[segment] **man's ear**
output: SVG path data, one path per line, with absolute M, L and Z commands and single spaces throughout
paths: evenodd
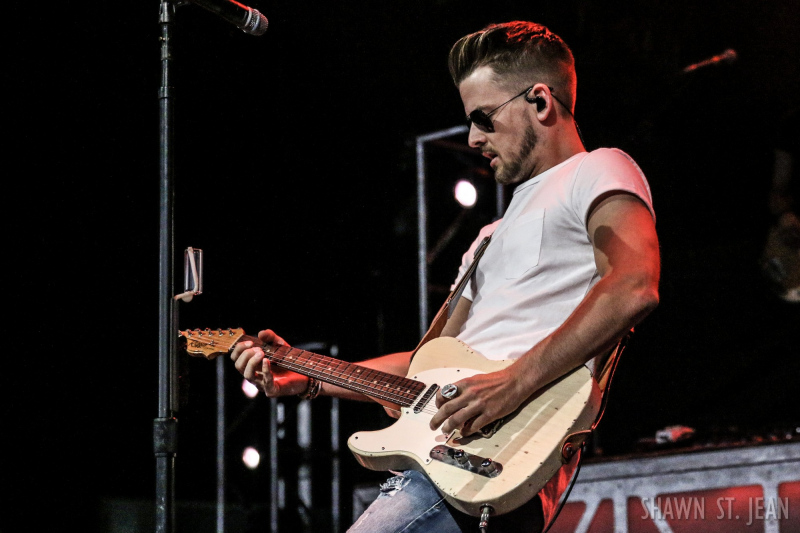
M 547 110 L 552 103 L 552 100 L 549 89 L 545 84 L 540 83 L 533 86 L 531 90 L 524 97 L 527 102 L 536 105 L 537 113 L 541 113 Z
M 537 107 L 537 111 L 540 112 L 546 107 L 546 103 L 544 99 L 540 96 L 533 96 L 529 93 L 525 95 L 525 100 L 531 103 L 535 103 Z

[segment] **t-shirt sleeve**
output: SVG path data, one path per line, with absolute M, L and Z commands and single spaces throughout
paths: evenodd
M 572 207 L 577 216 L 581 217 L 584 223 L 588 221 L 589 211 L 594 201 L 603 194 L 613 191 L 622 191 L 635 195 L 646 205 L 655 220 L 652 197 L 649 185 L 642 171 L 632 158 L 621 150 L 604 148 L 593 151 L 583 160 L 575 176 L 572 195 Z

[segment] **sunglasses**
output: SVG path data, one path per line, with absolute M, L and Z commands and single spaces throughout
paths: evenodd
M 498 112 L 503 107 L 515 99 L 527 94 L 534 86 L 530 86 L 515 96 L 493 109 L 488 114 L 479 109 L 472 111 L 466 118 L 468 125 L 474 124 L 478 129 L 484 132 L 493 132 L 495 131 L 491 116 Z

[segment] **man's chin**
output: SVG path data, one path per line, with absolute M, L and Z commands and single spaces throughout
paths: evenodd
M 501 168 L 496 169 L 494 174 L 494 178 L 497 183 L 501 185 L 512 185 L 521 181 L 519 174 L 512 174 L 503 171 L 502 166 Z
M 512 178 L 506 170 L 506 169 L 502 163 L 498 162 L 494 169 L 494 178 L 496 182 L 502 185 L 507 185 L 512 183 Z

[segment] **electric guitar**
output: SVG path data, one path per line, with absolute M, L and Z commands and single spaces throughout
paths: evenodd
M 588 369 L 581 366 L 552 383 L 528 399 L 513 413 L 464 438 L 457 430 L 449 434 L 429 429 L 429 421 L 436 412 L 435 396 L 441 386 L 475 375 L 500 370 L 513 362 L 488 360 L 455 338 L 441 337 L 426 342 L 415 354 L 406 377 L 385 373 L 333 358 L 286 346 L 266 345 L 255 337 L 246 336 L 241 328 L 217 330 L 187 330 L 178 332 L 185 339 L 187 353 L 209 359 L 229 353 L 238 342 L 249 340 L 262 347 L 271 364 L 363 394 L 401 413 L 399 419 L 386 429 L 355 433 L 348 439 L 348 445 L 358 462 L 367 468 L 378 471 L 412 469 L 424 472 L 453 507 L 474 516 L 480 516 L 483 506 L 491 506 L 494 514 L 505 514 L 532 499 L 585 439 L 597 417 L 601 402 L 601 392 Z

